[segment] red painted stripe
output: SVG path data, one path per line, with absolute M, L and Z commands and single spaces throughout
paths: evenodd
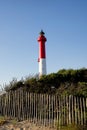
M 44 44 L 41 40 L 41 42 L 39 42 L 39 58 L 46 58 L 45 47 L 45 42 Z
M 39 46 L 39 58 L 46 58 L 45 46 L 46 38 L 42 35 L 38 38 Z

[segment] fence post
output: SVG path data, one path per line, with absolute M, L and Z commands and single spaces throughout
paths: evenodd
M 74 123 L 77 124 L 86 125 L 87 123 L 87 98 L 77 97 L 71 95 L 69 96 L 60 96 L 56 95 L 42 94 L 30 93 L 23 90 L 15 90 L 13 93 L 12 91 L 0 96 L 0 109 L 1 115 L 11 117 L 9 118 L 15 117 L 19 119 L 19 120 L 22 119 L 24 120 L 27 119 L 34 123 L 38 123 L 41 125 L 47 126 L 48 125 L 52 127 L 53 126 L 54 126 L 54 128 L 57 121 L 60 129 L 61 124 L 62 125 Z

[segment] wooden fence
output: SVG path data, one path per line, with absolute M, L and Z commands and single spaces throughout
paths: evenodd
M 41 124 L 45 126 L 54 126 L 54 128 L 56 124 L 59 125 L 67 125 L 72 123 L 82 125 L 87 125 L 87 98 L 72 96 L 73 95 L 67 96 L 50 95 L 46 94 L 38 94 L 26 92 L 22 90 L 20 91 L 17 90 L 13 92 L 9 92 L 1 96 L 0 97 L 0 113 L 2 116 L 6 116 L 12 118 L 16 118 L 19 120 L 28 120 L 35 123 Z

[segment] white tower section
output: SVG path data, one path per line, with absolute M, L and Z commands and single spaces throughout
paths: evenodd
M 39 71 L 40 77 L 42 75 L 46 75 L 47 74 L 46 69 L 46 59 L 44 58 L 40 58 L 39 65 Z

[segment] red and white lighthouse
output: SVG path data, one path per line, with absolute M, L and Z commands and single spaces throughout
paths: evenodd
M 41 29 L 40 36 L 38 37 L 39 47 L 39 56 L 38 60 L 39 64 L 39 77 L 43 76 L 41 75 L 46 75 L 46 54 L 45 47 L 45 43 L 47 40 L 45 36 L 43 35 L 45 34 Z

